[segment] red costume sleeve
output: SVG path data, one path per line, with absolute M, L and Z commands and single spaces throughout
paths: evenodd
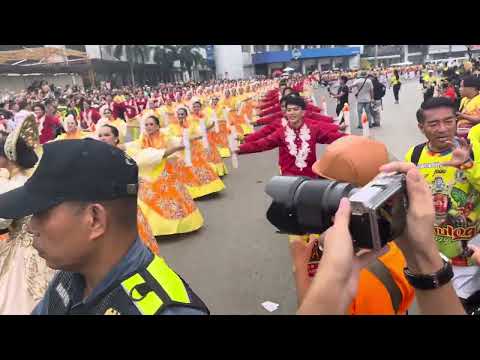
M 271 98 L 277 96 L 278 96 L 278 92 L 279 90 L 277 89 L 273 89 L 275 90 L 271 90 L 266 94 L 265 98 Z
M 261 117 L 275 113 L 281 111 L 281 107 L 280 104 L 278 104 L 276 105 L 271 107 L 264 110 L 259 113 L 260 117 Z
M 276 112 L 276 113 L 271 114 L 264 117 L 260 118 L 256 121 L 256 125 L 265 125 L 269 124 L 277 119 L 282 117 L 284 115 L 280 112 Z
M 314 112 L 306 111 L 305 113 L 305 117 L 313 120 L 318 121 L 329 123 L 333 122 L 333 117 L 322 115 L 318 113 Z
M 275 148 L 279 146 L 281 141 L 281 137 L 283 129 L 277 127 L 277 130 L 265 138 L 259 139 L 259 140 L 242 144 L 239 148 L 239 153 L 241 154 L 261 152 L 270 150 Z
M 323 131 L 323 128 L 322 131 L 319 131 L 317 137 L 317 143 L 324 144 L 329 144 L 342 137 L 346 136 L 346 134 L 338 131 Z
M 275 105 L 278 103 L 278 99 L 274 99 L 266 101 L 261 104 L 260 104 L 259 108 L 262 110 L 266 109 Z
M 245 137 L 245 143 L 255 142 L 256 141 L 260 139 L 264 138 L 273 133 L 278 129 L 279 125 L 280 124 L 276 121 L 275 121 L 259 130 Z
M 91 118 L 94 124 L 96 124 L 101 117 L 100 112 L 99 114 L 98 110 L 94 109 L 91 112 Z

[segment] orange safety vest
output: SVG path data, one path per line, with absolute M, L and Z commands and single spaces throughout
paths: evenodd
M 360 272 L 360 279 L 357 294 L 349 308 L 348 314 L 355 315 L 404 315 L 413 302 L 414 296 L 414 288 L 409 284 L 404 275 L 403 270 L 406 266 L 406 261 L 401 251 L 394 242 L 390 242 L 388 252 L 377 259 L 378 260 Z

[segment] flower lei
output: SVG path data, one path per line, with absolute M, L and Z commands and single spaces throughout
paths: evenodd
M 41 118 L 37 120 L 38 127 L 38 131 L 40 135 L 41 134 L 43 130 L 43 126 L 45 119 L 46 115 L 44 114 Z
M 310 135 L 310 131 L 307 125 L 304 123 L 300 129 L 299 136 L 302 142 L 299 150 L 295 142 L 297 136 L 294 130 L 288 126 L 285 127 L 285 138 L 289 152 L 293 156 L 295 157 L 295 165 L 302 171 L 307 165 L 306 160 L 310 152 L 310 147 L 308 142 L 311 138 Z

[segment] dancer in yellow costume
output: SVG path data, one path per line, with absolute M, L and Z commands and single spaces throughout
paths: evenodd
M 74 118 L 73 115 L 69 114 L 63 121 L 63 126 L 66 132 L 56 137 L 53 141 L 63 140 L 67 140 L 82 139 L 88 137 L 90 134 L 86 132 L 82 132 L 79 127 L 77 122 Z
M 159 119 L 154 116 L 149 116 L 145 121 L 145 130 L 138 141 L 131 142 L 120 146 L 136 161 L 139 167 L 140 186 L 138 203 L 141 210 L 147 219 L 155 236 L 192 232 L 200 228 L 203 224 L 203 218 L 199 210 L 196 206 L 187 189 L 182 183 L 174 167 L 169 165 L 168 157 L 182 150 L 184 145 L 173 144 L 168 141 L 168 137 L 161 132 Z
M 227 123 L 227 130 L 229 126 L 235 126 L 236 131 L 240 138 L 243 138 L 244 134 L 244 131 L 238 118 L 237 110 L 237 104 L 238 102 L 236 98 L 231 96 L 231 93 L 229 89 L 226 89 L 224 93 L 224 97 L 220 100 L 219 105 L 223 113 L 222 117 Z
M 127 125 L 125 121 L 121 119 L 117 118 L 117 119 L 114 118 L 112 112 L 109 108 L 105 108 L 103 112 L 103 116 L 98 122 L 96 126 L 97 128 L 98 129 L 104 125 L 107 124 L 115 127 L 118 129 L 120 136 L 120 143 L 124 143 L 127 132 Z M 98 133 L 97 131 L 97 135 L 98 137 Z
M 183 160 L 177 163 L 181 170 L 180 176 L 182 177 L 182 181 L 187 187 L 191 195 L 194 199 L 223 190 L 225 186 L 214 170 L 212 166 L 209 164 L 202 146 L 199 147 L 192 144 L 191 151 L 191 166 L 186 166 Z M 187 108 L 181 107 L 177 109 L 177 118 L 175 122 L 171 122 L 166 129 L 170 138 L 175 138 L 178 142 L 182 137 L 184 128 L 188 129 L 190 136 L 198 138 L 198 132 L 194 127 L 189 125 L 187 118 Z M 182 159 L 186 158 L 182 155 Z
M 207 117 L 205 115 L 202 110 L 202 102 L 195 100 L 192 105 L 193 110 L 191 115 L 188 120 L 189 126 L 193 128 L 195 132 L 195 135 L 201 135 L 201 127 L 200 123 L 203 122 L 203 124 L 206 128 L 208 141 L 208 149 L 203 147 L 202 140 L 197 140 L 193 143 L 194 151 L 205 151 L 207 159 L 214 169 L 218 176 L 223 176 L 228 174 L 228 170 L 223 161 L 218 148 L 218 144 L 215 137 L 213 136 L 214 128 L 214 123 Z
M 0 315 L 14 314 L 25 315 L 30 314 L 36 305 L 42 298 L 55 272 L 47 266 L 45 260 L 40 257 L 37 251 L 33 247 L 34 234 L 26 230 L 31 217 L 29 216 L 19 219 L 0 219 L 0 231 L 5 234 L 0 242 Z M 0 133 L 0 192 L 3 193 L 23 186 L 32 173 L 38 158 L 33 149 L 39 146 L 39 139 L 38 128 L 33 114 L 24 119 L 11 134 Z
M 219 103 L 219 96 L 213 96 L 211 100 L 211 105 L 206 108 L 205 113 L 207 117 L 212 122 L 215 115 L 218 121 L 218 126 L 219 130 L 217 133 L 215 130 L 209 133 L 213 137 L 222 158 L 227 158 L 231 156 L 228 141 L 228 133 L 227 124 L 224 118 L 223 114 L 223 110 Z

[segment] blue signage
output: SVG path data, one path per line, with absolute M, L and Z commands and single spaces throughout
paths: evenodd
M 292 51 L 275 51 L 256 53 L 252 55 L 252 64 L 262 64 L 290 62 L 292 58 L 296 60 L 331 57 L 335 57 L 354 56 L 360 54 L 360 47 L 336 47 L 332 48 L 323 48 L 295 49 Z

